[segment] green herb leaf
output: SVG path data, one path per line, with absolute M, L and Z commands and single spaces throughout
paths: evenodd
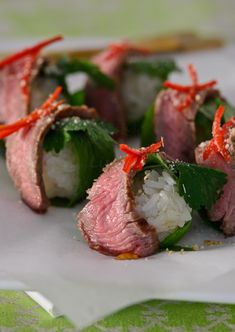
M 178 184 L 179 192 L 192 209 L 199 210 L 202 208 L 210 209 L 217 199 L 221 193 L 222 189 L 225 184 L 227 180 L 227 175 L 221 171 L 210 168 L 203 167 L 198 165 L 189 164 L 181 162 L 173 162 L 168 165 L 178 178 Z
M 77 140 L 75 136 L 78 134 L 75 132 L 71 132 L 72 139 L 77 155 L 79 166 L 79 184 L 77 192 L 75 197 L 73 198 L 72 203 L 73 203 L 84 198 L 86 190 L 91 186 L 93 182 L 101 173 L 103 168 L 106 164 L 111 162 L 114 158 L 114 153 L 112 144 L 102 141 L 103 145 L 99 144 L 95 145 L 93 140 L 87 132 L 80 132 Z
M 70 105 L 78 106 L 85 105 L 85 92 L 84 90 L 80 90 L 78 91 L 77 91 L 72 94 L 71 93 L 69 97 Z
M 81 120 L 72 117 L 72 118 L 63 119 L 56 124 L 54 129 L 51 129 L 47 134 L 44 140 L 44 148 L 47 152 L 53 150 L 58 153 L 62 150 L 67 143 L 71 144 L 76 159 L 76 163 L 78 167 L 79 175 L 79 184 L 74 183 L 77 188 L 75 196 L 70 199 L 54 198 L 51 200 L 52 204 L 63 206 L 71 206 L 85 197 L 86 191 L 92 184 L 94 180 L 100 175 L 104 166 L 112 161 L 115 158 L 113 145 L 114 141 L 110 136 L 107 128 L 92 120 Z
M 77 59 L 63 58 L 58 61 L 57 65 L 59 69 L 63 74 L 65 76 L 72 73 L 81 72 L 88 74 L 89 76 L 97 85 L 102 86 L 108 89 L 113 89 L 115 86 L 115 82 L 109 77 L 103 73 L 101 71 L 96 65 L 86 60 Z
M 71 132 L 75 131 L 78 132 L 86 132 L 88 135 L 90 140 L 94 146 L 100 149 L 103 149 L 103 153 L 105 154 L 106 150 L 111 148 L 110 147 L 114 142 L 114 141 L 110 136 L 108 131 L 105 127 L 104 124 L 100 125 L 100 123 L 93 120 L 84 120 L 76 121 L 72 118 L 60 123 L 60 129 L 63 129 L 64 131 Z
M 118 131 L 111 123 L 105 122 L 101 120 L 96 120 L 95 122 L 103 129 L 111 136 L 112 136 Z
M 57 153 L 59 153 L 64 147 L 65 143 L 69 142 L 70 138 L 70 137 L 67 132 L 64 131 L 60 129 L 56 129 L 54 130 L 50 130 L 47 134 L 44 140 L 43 144 L 44 148 L 47 152 L 53 150 Z
M 156 140 L 156 139 L 153 128 L 154 107 L 154 106 L 155 105 L 152 105 L 145 114 L 142 126 L 141 133 L 141 145 L 144 146 L 148 146 L 155 142 Z
M 192 222 L 191 220 L 187 222 L 186 222 L 184 226 L 182 227 L 178 227 L 162 241 L 161 240 L 160 247 L 163 248 L 168 248 L 176 244 L 189 230 L 191 226 Z
M 150 61 L 143 61 L 145 60 L 139 61 L 127 62 L 125 66 L 129 69 L 130 69 L 137 73 L 143 73 L 152 77 L 157 77 L 161 79 L 163 81 L 165 81 L 170 73 L 174 71 L 180 71 L 176 64 L 174 60 L 168 59 L 156 59 L 158 60 Z

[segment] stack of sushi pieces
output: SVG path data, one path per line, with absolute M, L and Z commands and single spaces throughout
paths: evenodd
M 62 38 L 56 37 L 0 61 L 0 123 L 0 138 L 5 139 L 7 169 L 24 202 L 38 213 L 46 212 L 50 204 L 61 206 L 72 206 L 87 196 L 88 202 L 78 215 L 78 227 L 91 248 L 105 254 L 125 259 L 146 257 L 167 248 L 177 249 L 177 242 L 190 230 L 193 211 L 197 211 L 212 223 L 216 223 L 226 235 L 235 235 L 235 203 L 234 144 L 235 113 L 217 88 L 215 80 L 199 83 L 196 70 L 191 64 L 188 68 L 192 83 L 185 86 L 166 81 L 171 72 L 179 70 L 173 60 L 162 58 L 148 51 L 125 42 L 113 44 L 89 61 L 62 59 L 57 63 L 51 63 L 40 55 L 41 48 Z M 143 148 L 135 149 L 121 143 L 120 148 L 126 155 L 115 160 L 113 137 L 121 141 L 134 133 L 141 137 Z M 80 71 L 88 73 L 83 89 L 71 95 L 66 82 L 66 75 Z
M 40 54 L 40 50 L 47 45 L 62 38 L 55 37 L 4 59 L 0 63 L 0 80 L 1 84 L 0 95 L 1 102 L 0 115 L 0 121 L 5 124 L 0 126 L 1 138 L 5 138 L 6 156 L 6 162 L 9 173 L 24 202 L 35 211 L 41 213 L 46 212 L 50 204 L 69 206 L 73 205 L 85 197 L 86 191 L 101 172 L 103 167 L 114 158 L 113 140 L 104 126 L 99 125 L 96 110 L 83 105 L 79 106 L 72 106 L 64 101 L 64 95 L 60 96 L 61 88 L 55 88 L 59 83 L 50 75 L 41 75 L 42 69 L 51 65 Z M 44 96 L 50 96 L 46 101 Z

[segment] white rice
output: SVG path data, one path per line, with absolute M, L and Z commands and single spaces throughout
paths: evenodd
M 148 221 L 148 223 L 156 227 L 160 240 L 170 233 L 178 226 L 183 227 L 187 221 L 191 220 L 191 214 L 192 210 L 186 203 L 182 196 L 179 195 L 175 181 L 168 173 L 164 171 L 160 174 L 154 170 L 144 172 L 146 173 L 141 188 L 137 192 L 135 199 L 138 213 Z
M 67 144 L 59 153 L 52 151 L 48 152 L 44 151 L 43 158 L 43 177 L 46 193 L 48 198 L 61 197 L 66 198 L 70 198 L 74 196 L 76 192 L 78 184 L 78 165 L 71 145 Z
M 139 120 L 153 103 L 156 97 L 157 92 L 161 83 L 156 77 L 151 77 L 145 74 L 136 73 L 130 70 L 125 70 L 121 86 L 121 92 L 124 108 L 127 109 L 127 118 L 128 122 L 133 122 Z

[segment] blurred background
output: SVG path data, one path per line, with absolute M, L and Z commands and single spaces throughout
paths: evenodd
M 31 0 L 0 0 L 0 40 L 5 40 L 10 38 L 39 37 L 44 37 L 55 34 L 62 33 L 67 37 L 71 36 L 75 37 L 98 36 L 123 37 L 151 36 L 179 31 L 192 30 L 211 36 L 220 36 L 230 41 L 235 41 L 235 36 L 234 32 L 235 26 L 235 0 L 229 0 L 138 0 L 43 0 L 37 1 Z

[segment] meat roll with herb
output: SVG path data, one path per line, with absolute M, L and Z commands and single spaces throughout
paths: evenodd
M 209 141 L 201 143 L 197 148 L 195 152 L 197 163 L 204 166 L 220 170 L 227 174 L 227 182 L 223 188 L 223 193 L 213 206 L 212 208 L 202 212 L 203 216 L 212 221 L 215 225 L 218 224 L 226 235 L 235 235 L 235 116 L 221 126 L 221 122 L 225 110 L 223 106 L 220 106 L 216 112 L 212 130 L 213 138 Z
M 113 160 L 114 156 L 113 141 L 104 125 L 96 121 L 96 113 L 94 109 L 90 109 L 85 106 L 78 107 L 74 107 L 64 104 L 63 101 L 56 101 L 62 89 L 58 87 L 49 99 L 39 108 L 32 112 L 27 116 L 19 120 L 12 124 L 0 126 L 0 139 L 6 138 L 6 158 L 8 171 L 24 202 L 35 211 L 41 213 L 46 211 L 50 203 L 70 206 L 84 198 L 87 189 L 98 176 L 105 165 Z
M 71 92 L 67 83 L 67 78 L 70 74 L 77 73 L 86 73 L 93 82 L 98 86 L 102 86 L 106 88 L 113 87 L 113 81 L 105 75 L 93 64 L 89 61 L 66 57 L 62 57 L 53 61 L 46 57 L 41 55 L 42 49 L 54 42 L 62 40 L 61 35 L 56 37 L 43 41 L 31 47 L 22 50 L 0 61 L 0 122 L 5 123 L 13 122 L 21 117 L 25 116 L 37 107 L 39 107 L 47 97 L 60 84 L 63 88 L 63 97 L 69 104 L 76 105 L 80 105 L 85 103 L 84 91 Z
M 164 85 L 167 89 L 160 92 L 157 97 L 154 106 L 150 108 L 146 115 L 142 130 L 142 144 L 146 146 L 162 136 L 164 137 L 165 147 L 165 152 L 173 158 L 188 162 L 194 162 L 194 150 L 197 144 L 205 140 L 210 139 L 211 135 L 211 129 L 213 121 L 216 104 L 223 103 L 227 104 L 227 111 L 225 115 L 226 120 L 231 114 L 235 114 L 235 110 L 221 97 L 219 91 L 214 89 L 216 81 L 214 80 L 204 83 L 199 83 L 195 68 L 190 64 L 188 70 L 192 80 L 192 85 L 179 85 L 166 81 Z
M 96 108 L 102 119 L 113 124 L 119 131 L 118 135 L 121 140 L 125 135 L 128 127 L 130 133 L 135 132 L 139 132 L 141 123 L 144 115 L 150 104 L 152 104 L 158 91 L 162 88 L 163 81 L 167 79 L 169 73 L 177 69 L 174 61 L 162 58 L 148 52 L 148 50 L 139 48 L 133 45 L 124 42 L 110 45 L 107 49 L 93 58 L 92 61 L 99 67 L 102 72 L 112 79 L 116 83 L 112 90 L 102 87 L 98 87 L 91 82 L 87 83 L 86 94 L 86 101 L 88 105 Z
M 192 209 L 198 210 L 202 207 L 209 207 L 216 200 L 218 193 L 225 182 L 225 176 L 222 172 L 180 162 L 171 162 L 164 153 L 157 153 L 161 145 L 160 141 L 146 148 L 132 149 L 125 145 L 121 145 L 121 150 L 128 154 L 125 158 L 116 160 L 105 168 L 103 173 L 88 191 L 88 203 L 78 215 L 78 222 L 81 232 L 91 248 L 105 254 L 121 257 L 135 258 L 148 256 L 154 254 L 162 248 L 172 248 L 190 228 L 192 215 Z M 210 177 L 217 179 L 213 182 Z

